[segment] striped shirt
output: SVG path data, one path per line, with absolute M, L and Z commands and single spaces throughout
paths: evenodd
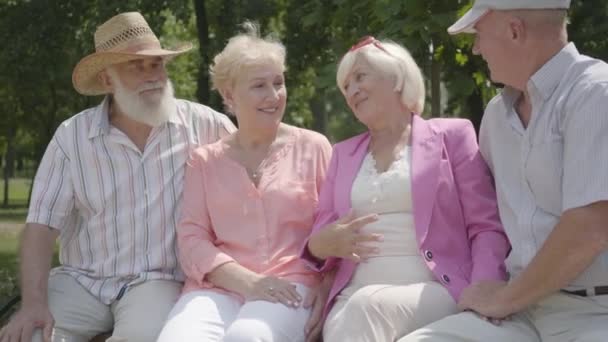
M 480 149 L 495 177 L 500 215 L 503 225 L 512 245 L 512 250 L 507 260 L 507 267 L 513 276 L 523 270 L 537 253 L 558 222 L 564 211 L 608 199 L 608 64 L 580 54 L 571 42 L 544 65 L 532 76 L 527 85 L 532 104 L 532 116 L 527 128 L 523 126 L 514 108 L 515 103 L 520 93 L 508 87 L 490 102 L 484 116 L 480 132 Z M 608 251 L 598 257 L 592 265 L 570 284 L 570 289 L 601 285 L 608 285 Z
M 227 117 L 205 106 L 183 100 L 177 100 L 178 113 L 166 123 L 152 130 L 142 153 L 122 131 L 110 125 L 108 117 L 108 101 L 107 97 L 99 106 L 85 110 L 62 123 L 49 143 L 36 175 L 27 222 L 42 224 L 60 230 L 60 265 L 53 273 L 68 273 L 103 303 L 109 304 L 132 285 L 148 280 L 162 279 L 182 281 L 184 277 L 179 267 L 176 252 L 175 228 L 178 222 L 185 166 L 188 155 L 197 146 L 216 141 L 235 128 Z

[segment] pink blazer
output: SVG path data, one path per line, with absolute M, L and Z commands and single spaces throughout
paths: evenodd
M 495 192 L 491 175 L 479 152 L 475 132 L 470 121 L 462 119 L 436 119 L 426 120 L 414 114 L 412 124 L 412 157 L 411 174 L 414 224 L 420 253 L 431 271 L 457 302 L 463 289 L 473 282 L 484 280 L 506 280 L 504 260 L 511 249 L 499 219 Z M 326 225 L 347 214 L 351 207 L 351 188 L 364 158 L 368 151 L 369 133 L 364 133 L 335 145 L 326 180 L 321 189 L 318 208 L 312 234 Z M 325 314 L 329 311 L 337 294 L 347 285 L 357 265 L 351 260 L 330 258 L 322 265 L 315 263 L 315 259 L 309 254 L 305 244 L 302 250 L 302 257 L 310 261 L 310 265 L 323 272 L 337 265 L 338 269 L 325 309 Z

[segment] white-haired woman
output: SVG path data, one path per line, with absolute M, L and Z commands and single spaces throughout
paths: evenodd
M 320 134 L 281 123 L 285 111 L 287 94 L 285 86 L 285 47 L 271 38 L 260 38 L 254 25 L 246 24 L 248 31 L 231 38 L 223 51 L 216 56 L 210 69 L 214 88 L 220 92 L 228 111 L 235 115 L 239 125 L 236 132 L 216 143 L 201 147 L 193 153 L 186 172 L 181 221 L 177 230 L 179 259 L 187 277 L 183 294 L 170 314 L 158 341 L 304 341 L 304 328 L 310 312 L 301 304 L 309 291 L 318 284 L 319 276 L 298 257 L 300 247 L 311 231 L 320 187 L 329 162 L 331 147 L 327 139 Z
M 395 43 L 366 37 L 348 51 L 339 64 L 336 81 L 357 119 L 367 126 L 368 132 L 337 144 L 334 148 L 326 181 L 322 188 L 314 230 L 302 255 L 322 271 L 337 267 L 337 273 L 325 309 L 328 314 L 323 331 L 324 342 L 394 341 L 417 328 L 457 312 L 457 301 L 464 288 L 479 280 L 505 280 L 504 260 L 510 247 L 498 218 L 495 192 L 489 171 L 479 153 L 474 130 L 469 121 L 460 119 L 440 119 L 424 120 L 418 114 L 423 110 L 425 94 L 422 74 L 407 50 Z

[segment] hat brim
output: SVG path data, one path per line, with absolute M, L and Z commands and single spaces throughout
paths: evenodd
M 98 74 L 108 66 L 146 57 L 156 57 L 171 58 L 188 51 L 192 49 L 192 43 L 185 43 L 174 49 L 169 50 L 160 48 L 154 49 L 146 49 L 133 52 L 113 52 L 109 51 L 93 53 L 81 59 L 75 67 L 73 71 L 72 78 L 73 86 L 80 94 L 87 95 L 102 95 L 107 92 L 99 81 Z
M 458 20 L 452 25 L 447 30 L 449 34 L 453 35 L 461 33 L 476 33 L 474 26 L 489 10 L 490 9 L 482 9 L 473 7 L 468 11 Z

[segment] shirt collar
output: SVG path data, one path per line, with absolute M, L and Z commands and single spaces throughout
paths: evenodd
M 168 120 L 168 122 L 177 125 L 185 126 L 185 123 L 183 118 L 186 117 L 181 112 L 182 108 L 179 104 L 179 100 L 176 98 L 175 100 L 174 98 L 176 109 L 174 113 Z
M 537 94 L 544 100 L 547 100 L 553 93 L 561 81 L 565 74 L 565 70 L 569 68 L 576 60 L 580 55 L 574 43 L 568 43 L 565 47 L 542 66 L 537 72 L 533 74 L 527 84 L 527 88 L 530 95 Z M 521 91 L 506 85 L 502 91 L 502 95 L 506 109 L 512 107 L 521 94 Z
M 88 138 L 91 139 L 96 137 L 102 134 L 107 134 L 110 128 L 109 117 L 109 111 L 110 97 L 106 95 L 104 99 L 101 104 L 94 108 L 93 120 L 90 128 Z
M 565 75 L 565 70 L 569 69 L 570 66 L 575 63 L 577 59 L 580 55 L 577 49 L 573 43 L 569 43 L 538 70 L 530 79 L 527 85 L 528 89 L 534 88 L 541 97 L 546 100 L 551 96 Z
M 109 106 L 111 102 L 111 96 L 106 95 L 101 104 L 94 108 L 94 116 L 92 124 L 89 130 L 88 138 L 91 139 L 103 134 L 108 134 L 110 130 L 109 113 Z M 181 108 L 178 104 L 177 99 L 175 99 L 177 108 L 174 114 L 168 119 L 168 123 L 176 125 L 185 125 L 181 111 Z

